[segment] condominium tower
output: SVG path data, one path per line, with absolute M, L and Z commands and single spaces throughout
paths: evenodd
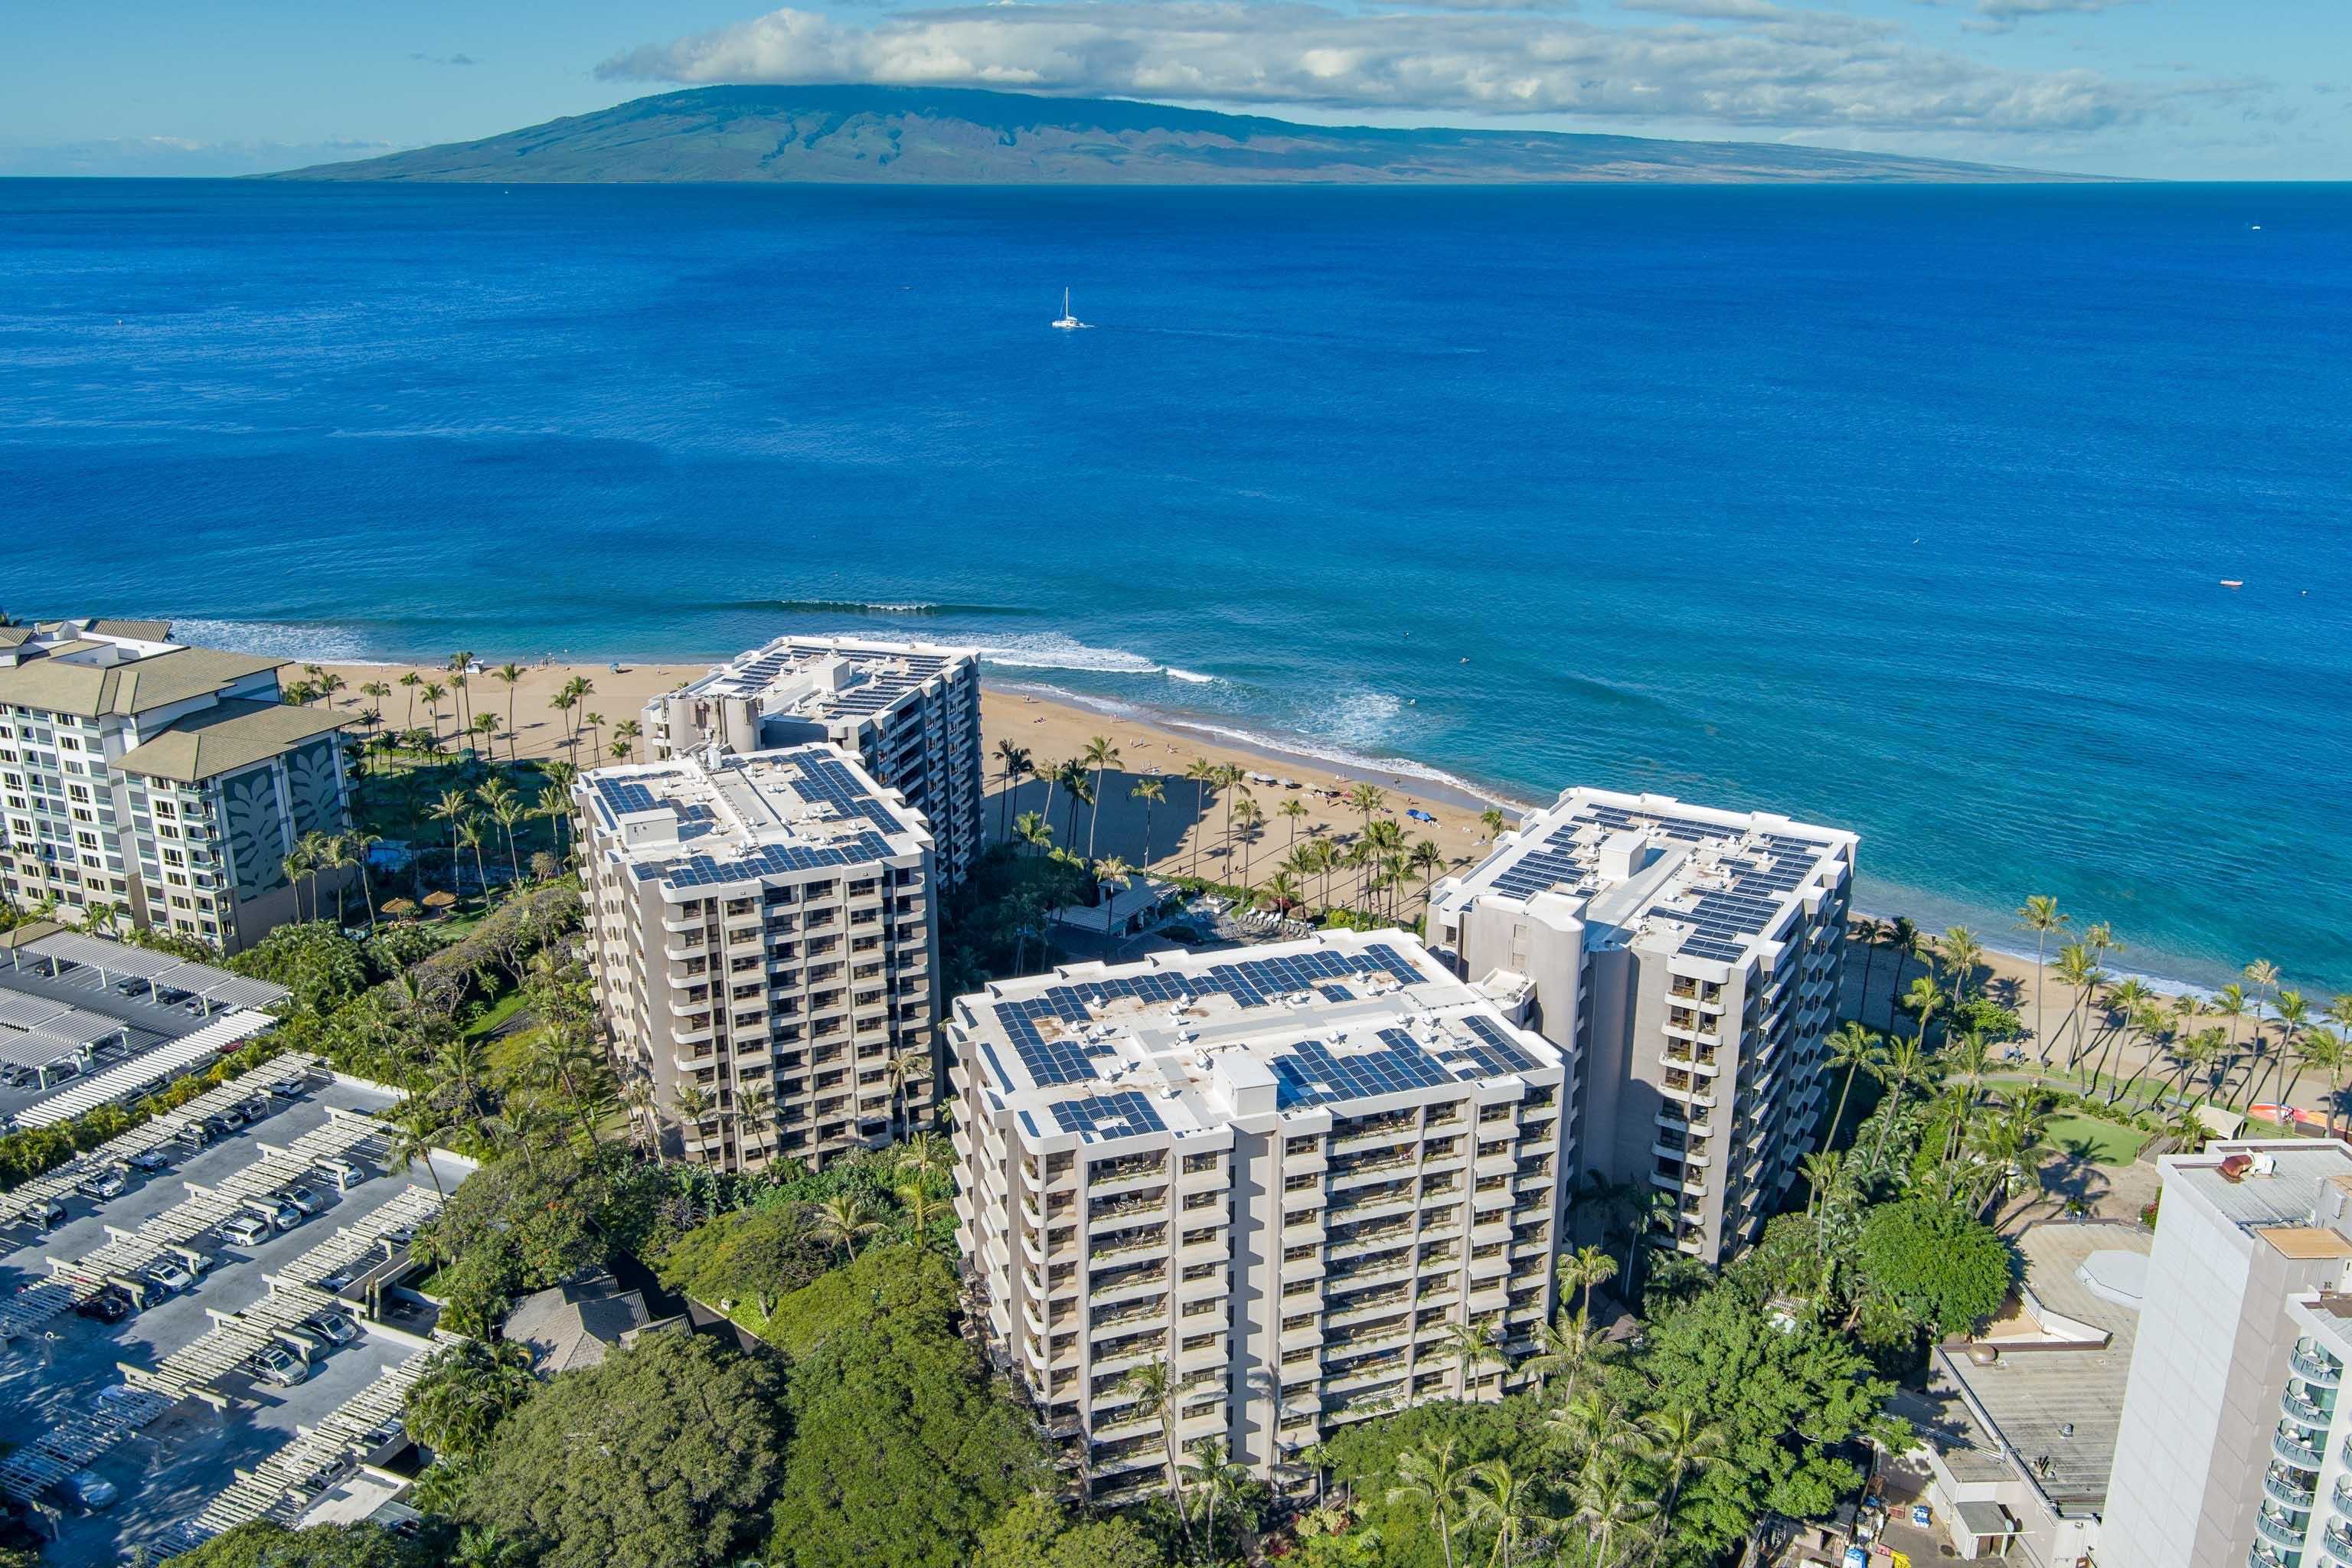
M 19 907 L 52 899 L 75 918 L 99 905 L 128 911 L 130 921 L 237 951 L 298 914 L 295 891 L 283 868 L 288 853 L 306 833 L 342 834 L 352 826 L 341 729 L 350 717 L 283 702 L 278 673 L 286 660 L 177 645 L 163 622 L 85 619 L 0 628 L 0 886 Z
M 1496 1398 L 1552 1306 L 1554 1245 L 1568 1155 L 1563 1054 L 1447 970 L 1409 934 L 1334 932 L 1239 953 L 1170 953 L 1116 967 L 1090 964 L 1001 983 L 957 1001 L 948 1025 L 956 1104 L 959 1239 L 983 1301 L 985 1332 L 1098 1499 L 1163 1485 L 1168 1419 L 1180 1449 L 1213 1436 L 1255 1473 L 1296 1485 L 1288 1458 L 1348 1422 L 1429 1397 Z M 1149 1406 L 1129 1373 L 1164 1365 L 1171 1389 L 1165 1411 Z
M 1653 1192 L 1652 1239 L 1713 1264 L 1756 1238 L 1812 1143 L 1822 1092 L 1816 1079 L 1821 1042 L 1835 1011 L 1856 837 L 1764 814 L 1717 811 L 1666 798 L 1578 788 L 1503 837 L 1480 866 L 1435 885 L 1428 926 L 1433 942 L 1464 975 L 1493 988 L 1527 987 L 1537 1028 L 1581 1064 L 1576 1143 L 1581 1171 Z
M 2336 1141 L 2216 1142 L 2199 1155 L 2164 1157 L 2158 1222 L 2095 1558 L 2104 1568 L 2352 1568 L 2352 1404 L 2341 1393 L 2352 1343 L 2352 1152 Z
M 646 704 L 643 721 L 654 758 L 679 755 L 716 743 L 743 753 L 812 741 L 827 741 L 858 758 L 872 777 L 929 819 L 941 877 L 950 886 L 965 879 L 981 852 L 983 794 L 978 657 L 973 649 L 836 637 L 783 637 Z
M 688 1158 L 730 1169 L 757 1168 L 778 1155 L 814 1163 L 892 1136 L 896 1113 L 926 1123 L 937 1072 L 932 839 L 921 817 L 833 746 L 819 744 L 740 754 L 711 752 L 587 773 L 573 786 L 580 822 L 593 986 L 623 1080 L 651 1091 L 637 1106 L 662 1140 Z M 929 1078 L 909 1082 L 893 1073 L 908 1051 L 930 1061 Z

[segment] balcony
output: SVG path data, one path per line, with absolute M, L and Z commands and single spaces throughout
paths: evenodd
M 2329 1413 L 2314 1404 L 2298 1396 L 2290 1391 L 2281 1395 L 2281 1407 L 2288 1420 L 2299 1426 L 2324 1435 L 2328 1429 L 2331 1418 Z
M 2320 1469 L 2324 1462 L 2323 1456 L 2317 1448 L 2304 1441 L 2293 1428 L 2282 1424 L 2274 1432 L 2272 1447 L 2274 1456 L 2295 1468 L 2314 1471 Z M 2347 1442 L 2347 1458 L 2352 1458 L 2352 1442 Z
M 2352 1568 L 2352 1533 L 2337 1523 L 2331 1522 L 2323 1532 L 2320 1543 L 2326 1555 L 2331 1563 L 2340 1565 L 2344 1568 Z
M 2293 1516 L 2267 1506 L 2258 1513 L 2255 1522 L 2257 1533 L 2264 1540 L 2287 1552 L 2298 1552 L 2303 1550 L 2308 1528 L 2307 1521 L 2298 1526 Z
M 2295 1375 L 2319 1388 L 2332 1390 L 2339 1387 L 2343 1369 L 2332 1357 L 2308 1341 L 2299 1342 L 2290 1360 Z
M 2295 1479 L 2295 1473 L 2284 1465 L 2273 1464 L 2267 1468 L 2262 1488 L 2267 1496 L 2289 1509 L 2306 1511 L 2313 1508 L 2316 1498 L 2315 1489 L 2305 1487 Z M 2347 1484 L 2338 1483 L 2336 1506 L 2341 1510 L 2347 1508 Z

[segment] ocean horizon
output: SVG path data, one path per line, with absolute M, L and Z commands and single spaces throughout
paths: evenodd
M 2199 185 L 1142 190 L 386 186 L 0 180 L 0 509 L 9 520 L 0 605 L 16 616 L 168 615 L 184 637 L 309 658 L 714 659 L 787 630 L 911 637 L 982 647 L 987 674 L 1268 747 L 1529 803 L 1580 783 L 1783 812 L 1862 834 L 1858 904 L 2030 952 L 2011 911 L 2037 892 L 2128 944 L 2110 966 L 2211 985 L 2259 957 L 2317 996 L 2352 988 L 2341 901 L 2352 880 L 2352 186 Z M 1091 331 L 1049 331 L 1066 285 Z

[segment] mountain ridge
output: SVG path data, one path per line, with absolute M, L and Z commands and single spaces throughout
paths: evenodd
M 680 89 L 477 140 L 256 176 L 273 180 L 611 184 L 773 182 L 971 184 L 1497 184 L 1590 182 L 1704 183 L 2047 183 L 2097 178 L 1929 159 L 1770 143 L 1696 142 L 1570 132 L 1325 126 L 1119 100 L 1056 98 L 979 89 L 829 85 L 803 87 L 719 87 Z

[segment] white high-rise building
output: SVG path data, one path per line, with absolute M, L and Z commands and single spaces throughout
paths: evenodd
M 352 715 L 283 702 L 278 673 L 287 660 L 175 644 L 164 622 L 82 619 L 0 628 L 0 888 L 22 909 L 53 899 L 75 919 L 99 905 L 123 910 L 132 924 L 199 939 L 229 952 L 251 944 L 278 925 L 300 917 L 284 859 L 306 833 L 346 834 L 352 824 L 342 730 Z
M 934 837 L 940 877 L 950 886 L 965 879 L 982 849 L 982 768 L 977 651 L 971 648 L 849 638 L 785 637 L 749 652 L 646 705 L 642 720 L 653 757 L 681 755 L 715 743 L 741 753 L 816 741 L 826 741 L 858 758 L 872 777 L 928 818 Z
M 1255 1473 L 1297 1485 L 1289 1457 L 1348 1422 L 1430 1397 L 1497 1398 L 1553 1306 L 1555 1247 L 1570 1150 L 1563 1053 L 1513 1020 L 1511 1006 L 1462 983 L 1409 934 L 1334 932 L 1239 952 L 1169 953 L 1114 967 L 1095 963 L 1002 983 L 956 1001 L 947 1028 L 957 1105 L 960 1241 L 983 1301 L 987 1335 L 1098 1499 L 1164 1484 L 1164 1414 L 1141 1403 L 1130 1373 L 1166 1366 L 1178 1447 L 1213 1436 Z
M 2352 1356 L 2352 1152 L 2333 1140 L 2217 1142 L 2198 1155 L 2164 1157 L 2157 1227 L 2095 1559 L 2101 1568 L 2352 1568 L 2352 1405 L 2341 1392 Z
M 922 818 L 835 748 L 821 744 L 745 754 L 713 753 L 592 771 L 575 784 L 594 989 L 623 1080 L 651 1087 L 654 1126 L 688 1158 L 731 1169 L 756 1168 L 779 1156 L 813 1163 L 891 1137 L 898 1113 L 926 1125 L 938 1082 L 933 840 Z M 894 1081 L 894 1064 L 913 1051 L 929 1063 L 928 1079 Z
M 1580 1170 L 1654 1193 L 1652 1238 L 1711 1264 L 1730 1257 L 1759 1233 L 1813 1142 L 1822 1092 L 1817 1080 L 1820 1044 L 1835 1013 L 1856 836 L 1765 814 L 1710 810 L 1667 798 L 1578 788 L 1503 836 L 1484 863 L 1434 886 L 1428 930 L 1461 974 L 1495 989 L 1521 984 L 1532 991 L 1535 1027 L 1580 1062 L 1576 1145 Z

